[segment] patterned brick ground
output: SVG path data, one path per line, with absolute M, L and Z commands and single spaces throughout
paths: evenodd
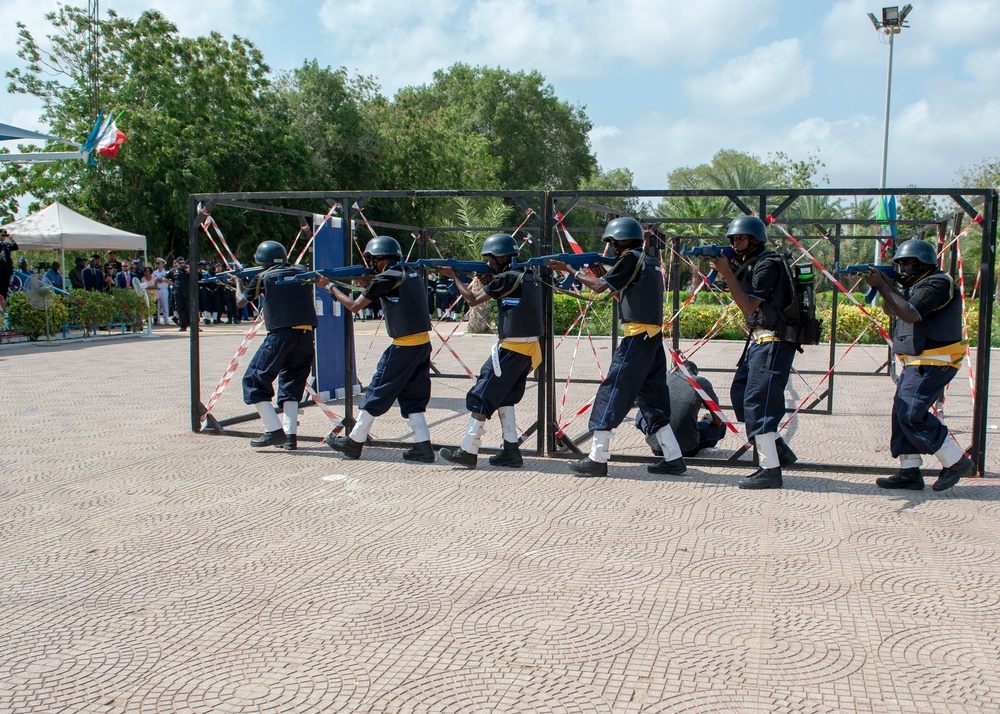
M 608 479 L 574 479 L 562 461 L 529 457 L 522 470 L 458 468 L 404 463 L 395 448 L 367 448 L 361 461 L 347 461 L 314 440 L 296 452 L 252 451 L 243 439 L 193 435 L 188 429 L 187 340 L 167 329 L 157 341 L 137 337 L 0 348 L 5 388 L 0 468 L 0 712 L 644 712 L 1000 712 L 1000 480 L 968 479 L 949 492 L 881 493 L 866 476 L 788 470 L 782 491 L 740 492 L 733 483 L 746 469 L 692 468 L 686 477 L 653 477 L 641 463 L 615 462 Z M 838 377 L 834 416 L 805 415 L 793 421 L 788 438 L 803 460 L 890 465 L 884 441 L 891 381 L 882 376 Z M 429 416 L 434 441 L 455 444 L 464 424 L 465 379 L 440 379 Z M 578 383 L 611 362 L 608 341 L 580 344 L 566 406 L 572 413 L 593 394 L 594 385 Z M 203 390 L 209 394 L 240 340 L 235 328 L 211 327 L 203 334 Z M 949 421 L 963 439 L 970 425 L 968 387 L 960 375 L 945 403 Z M 359 326 L 359 373 L 368 376 L 385 341 L 368 326 Z M 454 345 L 475 371 L 486 354 L 488 339 L 457 334 Z M 703 368 L 732 365 L 740 346 L 720 343 L 698 353 Z M 648 456 L 640 434 L 626 424 L 612 446 L 617 454 Z M 379 439 L 406 440 L 406 423 L 393 413 L 375 423 Z M 850 369 L 873 371 L 884 358 L 884 347 L 849 354 Z M 319 438 L 330 428 L 318 409 L 302 411 L 300 433 Z M 218 404 L 220 417 L 246 413 L 235 384 Z M 568 340 L 558 351 L 561 395 L 575 344 Z M 821 368 L 827 354 L 818 348 L 796 361 L 802 369 Z M 796 399 L 804 398 L 819 376 L 793 377 Z M 533 388 L 518 411 L 523 428 L 534 420 Z M 444 350 L 437 360 L 444 373 L 461 370 Z M 709 371 L 724 403 L 728 375 Z M 994 473 L 1000 446 L 994 436 L 988 446 Z M 574 421 L 569 433 L 586 430 L 586 414 Z M 498 427 L 489 425 L 486 443 L 499 443 Z M 1000 381 L 991 396 L 996 420 Z

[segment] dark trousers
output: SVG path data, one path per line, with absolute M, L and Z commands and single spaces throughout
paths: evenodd
M 431 393 L 430 364 L 431 347 L 429 342 L 421 345 L 411 346 L 390 345 L 382 355 L 372 379 L 367 388 L 365 398 L 360 408 L 377 417 L 386 413 L 394 402 L 398 402 L 402 416 L 406 419 L 411 414 L 425 412 Z
M 715 425 L 710 420 L 698 420 L 697 427 L 699 438 L 699 442 L 697 446 L 689 451 L 681 453 L 686 457 L 692 457 L 696 455 L 703 449 L 715 447 L 721 439 L 725 436 L 726 428 L 724 424 Z
M 751 439 L 759 434 L 776 432 L 785 413 L 785 392 L 796 349 L 793 344 L 782 342 L 766 342 L 761 344 L 751 341 L 743 354 L 732 382 L 730 394 L 737 421 L 746 423 L 746 436 Z
M 0 294 L 5 300 L 8 296 L 10 280 L 13 274 L 13 268 L 5 262 L 0 262 Z
M 650 435 L 669 424 L 670 412 L 669 392 L 666 381 L 666 361 L 661 334 L 652 337 L 644 335 L 623 338 L 614 354 L 608 374 L 598 389 L 589 421 L 589 429 L 596 431 L 611 431 L 625 419 L 634 402 L 638 407 Z
M 314 334 L 312 330 L 305 330 L 288 327 L 270 331 L 250 363 L 242 381 L 244 403 L 249 404 L 270 402 L 274 394 L 273 381 L 278 380 L 278 407 L 286 401 L 300 402 L 310 373 L 314 355 Z
M 466 406 L 469 412 L 484 415 L 488 420 L 500 407 L 516 405 L 523 398 L 526 382 L 531 370 L 531 357 L 501 348 L 499 352 L 501 375 L 497 376 L 494 372 L 492 358 L 488 358 L 482 366 L 478 379 L 466 396 Z
M 929 410 L 943 392 L 944 388 L 957 374 L 958 370 L 949 366 L 940 367 L 926 365 L 904 367 L 898 380 L 892 406 L 890 448 L 893 458 L 903 454 L 933 454 L 941 448 L 948 435 L 948 427 Z
M 178 323 L 180 327 L 185 328 L 189 326 L 190 318 L 188 305 L 189 301 L 186 291 L 180 290 L 174 290 L 174 305 L 178 315 Z

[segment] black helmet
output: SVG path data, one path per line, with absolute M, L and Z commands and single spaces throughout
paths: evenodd
M 620 217 L 609 222 L 606 227 L 603 236 L 603 241 L 607 242 L 644 241 L 645 237 L 641 224 L 635 219 L 630 217 Z
M 257 265 L 262 266 L 268 266 L 279 265 L 287 262 L 287 252 L 283 245 L 275 241 L 268 240 L 261 243 L 256 250 L 254 258 Z
M 749 215 L 741 215 L 732 220 L 727 230 L 726 234 L 727 238 L 736 235 L 749 235 L 762 244 L 767 244 L 766 224 L 758 217 Z
M 485 239 L 481 252 L 481 256 L 490 256 L 497 257 L 516 256 L 519 252 L 519 247 L 516 241 L 511 235 L 505 234 L 495 234 Z
M 902 259 L 911 258 L 932 267 L 937 267 L 937 255 L 933 246 L 929 243 L 925 241 L 917 239 L 910 239 L 901 243 L 897 249 L 892 259 L 894 263 Z
M 397 240 L 388 236 L 376 236 L 368 242 L 363 253 L 365 260 L 371 260 L 372 258 L 393 256 L 400 260 L 403 258 L 401 247 Z

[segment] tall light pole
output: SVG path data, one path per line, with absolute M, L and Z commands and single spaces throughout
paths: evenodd
M 886 183 L 888 141 L 889 131 L 891 84 L 894 38 L 906 25 L 905 19 L 912 9 L 912 5 L 908 4 L 901 9 L 897 6 L 886 7 L 882 8 L 882 18 L 880 22 L 873 13 L 867 13 L 876 30 L 888 36 L 888 59 L 883 140 L 883 148 L 881 172 L 880 189 L 885 189 Z M 880 244 L 877 240 L 875 247 L 874 263 L 880 265 Z M 884 201 L 884 196 L 879 198 Z

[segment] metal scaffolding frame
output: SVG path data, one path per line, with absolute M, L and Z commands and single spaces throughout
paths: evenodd
M 560 220 L 574 208 L 592 209 L 610 218 L 624 214 L 605 202 L 616 199 L 655 199 L 693 197 L 725 199 L 736 213 L 755 214 L 789 227 L 805 226 L 833 245 L 835 261 L 839 261 L 841 242 L 846 239 L 878 240 L 884 236 L 844 234 L 845 227 L 876 224 L 876 220 L 823 218 L 783 219 L 783 215 L 798 199 L 815 196 L 835 199 L 911 195 L 951 198 L 958 211 L 930 222 L 910 220 L 877 221 L 901 227 L 896 242 L 933 232 L 941 249 L 949 235 L 958 235 L 965 219 L 980 224 L 982 231 L 981 260 L 978 268 L 981 296 L 993 296 L 996 286 L 997 190 L 978 188 L 911 188 L 901 189 L 828 189 L 571 191 L 462 191 L 452 190 L 271 192 L 194 194 L 189 198 L 189 239 L 192 264 L 197 265 L 199 246 L 198 228 L 217 205 L 295 216 L 304 224 L 314 211 L 278 206 L 272 202 L 307 200 L 341 205 L 345 229 L 345 264 L 350 264 L 354 242 L 353 216 L 374 199 L 412 199 L 499 198 L 522 210 L 536 221 L 531 227 L 534 256 L 553 253 L 553 235 Z M 537 421 L 526 433 L 536 435 L 535 453 L 555 457 L 575 456 L 581 451 L 575 446 L 590 433 L 574 437 L 560 436 L 556 416 L 552 291 L 543 291 L 547 333 L 543 341 L 543 363 L 534 377 L 538 388 Z M 980 476 L 985 470 L 990 350 L 988 341 L 993 312 L 993 299 L 980 299 L 977 331 L 988 343 L 977 348 L 971 455 Z M 414 233 L 419 258 L 427 257 L 428 242 L 437 234 L 452 231 L 509 232 L 512 227 L 429 227 L 368 221 L 371 226 Z M 191 389 L 191 428 L 199 433 L 204 412 L 200 389 L 200 354 L 198 330 L 190 334 Z M 680 261 L 676 255 L 683 233 L 670 232 L 669 283 L 674 315 L 680 308 Z M 636 215 L 645 226 L 724 225 L 730 218 L 696 218 Z M 834 369 L 825 388 L 804 411 L 833 414 Z M 798 469 L 882 474 L 887 469 L 833 464 L 797 464 Z M 212 433 L 245 436 L 225 427 L 256 418 L 256 413 L 220 420 L 209 417 Z M 345 321 L 346 374 L 353 374 L 353 323 Z M 745 447 L 726 459 L 689 459 L 694 465 L 730 465 L 745 451 Z M 886 360 L 874 373 L 895 378 L 895 363 L 888 347 Z M 192 321 L 196 325 L 198 281 L 191 281 L 189 299 Z M 344 398 L 345 424 L 350 426 L 354 397 L 349 388 Z M 833 291 L 831 336 L 835 336 L 839 293 Z M 676 319 L 670 338 L 675 351 L 679 348 L 680 327 Z M 832 371 L 836 361 L 836 340 L 831 338 L 829 364 Z M 950 268 L 955 273 L 958 247 L 951 246 Z M 612 347 L 617 346 L 617 313 L 613 314 Z M 574 232 L 599 231 L 603 229 L 574 227 Z M 646 458 L 613 457 L 617 460 L 650 461 Z M 435 378 L 466 377 L 436 372 Z M 825 398 L 826 408 L 816 408 Z

